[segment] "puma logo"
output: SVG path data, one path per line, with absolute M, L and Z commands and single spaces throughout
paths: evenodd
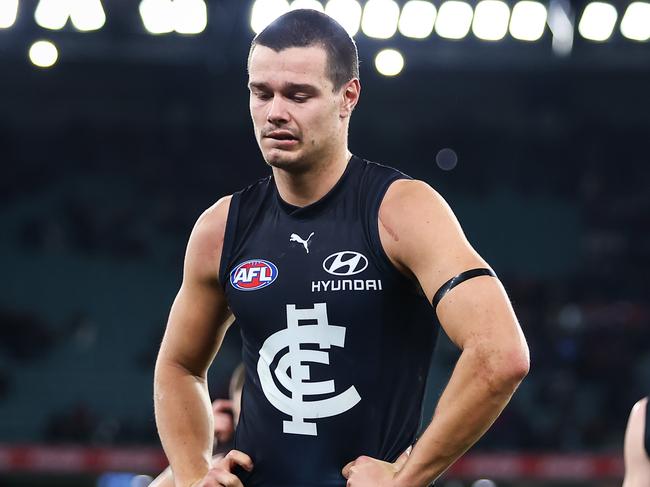
M 306 240 L 302 239 L 298 234 L 294 233 L 291 234 L 290 238 L 290 242 L 298 242 L 302 244 L 303 245 L 305 249 L 307 254 L 309 253 L 309 243 L 311 238 L 314 234 L 314 232 L 312 232 Z

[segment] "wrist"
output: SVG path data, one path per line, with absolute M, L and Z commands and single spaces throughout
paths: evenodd
M 420 477 L 422 476 L 413 475 L 412 473 L 402 470 L 397 473 L 393 479 L 392 487 L 429 487 L 430 483 Z
M 182 479 L 179 477 L 176 485 L 187 487 L 195 487 L 199 486 L 204 479 L 206 473 L 199 476 L 194 475 L 188 478 Z

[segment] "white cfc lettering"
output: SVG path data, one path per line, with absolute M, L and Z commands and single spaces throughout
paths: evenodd
M 347 411 L 356 405 L 362 399 L 353 385 L 337 396 L 321 400 L 305 401 L 305 397 L 316 395 L 329 394 L 336 392 L 334 380 L 310 382 L 310 366 L 304 364 L 309 362 L 329 365 L 329 349 L 333 346 L 344 347 L 346 328 L 328 324 L 326 303 L 315 303 L 313 308 L 297 309 L 293 303 L 286 306 L 287 320 L 287 328 L 279 331 L 268 337 L 260 349 L 257 369 L 263 391 L 270 403 L 278 410 L 292 418 L 283 422 L 283 433 L 317 436 L 317 424 L 305 420 L 335 416 Z M 288 347 L 288 352 L 280 358 L 276 367 L 273 371 L 270 366 L 278 353 Z M 301 344 L 317 344 L 322 350 L 305 350 L 300 348 Z M 278 388 L 273 379 L 273 374 L 283 387 L 290 392 L 290 397 Z M 315 324 L 300 325 L 300 321 L 308 321 Z

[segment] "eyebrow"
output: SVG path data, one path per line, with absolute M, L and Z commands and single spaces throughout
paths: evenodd
M 294 83 L 288 82 L 283 85 L 282 88 L 283 91 L 301 91 L 313 93 L 314 92 L 319 92 L 319 89 L 313 85 L 304 83 Z M 249 88 L 264 89 L 269 89 L 270 87 L 267 83 L 261 82 L 250 82 L 248 85 Z

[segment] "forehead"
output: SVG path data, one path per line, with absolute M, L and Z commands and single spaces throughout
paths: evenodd
M 326 75 L 327 61 L 327 53 L 322 47 L 316 46 L 288 48 L 278 52 L 265 46 L 257 45 L 252 52 L 249 68 L 249 83 L 265 83 L 270 85 L 290 83 L 303 84 L 312 84 L 318 86 L 323 86 L 330 82 Z

